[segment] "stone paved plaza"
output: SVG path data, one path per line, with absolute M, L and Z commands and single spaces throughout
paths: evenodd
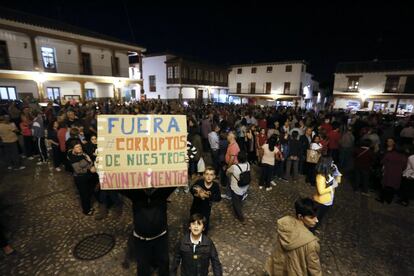
M 102 221 L 82 215 L 79 202 L 71 176 L 65 172 L 55 172 L 50 165 L 36 166 L 34 161 L 25 160 L 27 167 L 24 171 L 0 171 L 0 191 L 2 208 L 11 243 L 19 253 L 14 256 L 0 256 L 0 275 L 134 275 L 137 267 L 133 263 L 129 270 L 122 269 L 121 263 L 124 257 L 127 238 L 132 228 L 132 220 L 130 204 L 126 198 L 123 215 L 119 218 L 112 212 Z M 414 219 L 412 206 L 405 208 L 397 204 L 383 205 L 375 201 L 373 193 L 369 199 L 353 193 L 346 183 L 336 191 L 335 205 L 326 219 L 319 235 L 321 242 L 321 258 L 324 275 L 414 275 Z M 259 189 L 256 181 L 251 186 L 248 199 L 243 203 L 247 220 L 244 226 L 234 219 L 229 201 L 224 200 L 214 206 L 212 211 L 210 236 L 214 241 L 219 252 L 225 275 L 261 275 L 266 258 L 270 253 L 275 237 L 276 227 L 275 220 L 286 214 L 293 214 L 293 202 L 300 196 L 311 196 L 314 189 L 301 181 L 289 183 L 280 182 L 270 193 Z M 73 255 L 73 248 L 82 238 L 95 233 L 106 233 L 114 235 L 116 239 L 115 247 L 106 255 L 94 261 L 79 261 Z M 168 215 L 169 219 L 170 251 L 183 232 L 183 226 L 188 217 L 191 200 L 191 195 L 182 193 L 174 193 L 170 198 Z

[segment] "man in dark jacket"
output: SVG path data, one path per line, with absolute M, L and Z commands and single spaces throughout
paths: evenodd
M 291 138 L 289 138 L 288 145 L 288 154 L 286 160 L 286 168 L 284 180 L 285 180 L 289 181 L 291 176 L 291 169 L 293 166 L 293 180 L 296 181 L 298 174 L 298 168 L 300 155 L 302 154 L 302 147 L 301 143 L 298 139 L 298 132 L 293 130 Z
M 203 276 L 207 276 L 210 262 L 211 262 L 214 276 L 222 276 L 222 267 L 213 241 L 205 235 L 202 234 L 206 220 L 202 215 L 196 213 L 191 216 L 190 221 L 190 233 L 185 235 L 181 241 L 177 245 L 170 275 L 173 276 L 177 275 L 178 266 L 181 264 L 181 276 L 191 276 L 196 275 Z
M 169 275 L 168 237 L 167 228 L 167 200 L 170 195 L 175 189 L 175 187 L 167 188 L 132 190 L 121 192 L 131 200 L 133 205 L 133 215 L 134 229 L 133 234 L 135 238 L 135 248 L 138 262 L 137 275 L 151 275 L 151 267 L 158 268 L 158 274 L 161 276 Z
M 304 134 L 300 136 L 299 140 L 301 144 L 301 153 L 299 161 L 299 172 L 306 175 L 307 174 L 307 170 L 306 161 L 307 151 L 309 148 L 310 144 L 312 141 L 312 135 L 313 129 L 309 127 L 307 127 Z

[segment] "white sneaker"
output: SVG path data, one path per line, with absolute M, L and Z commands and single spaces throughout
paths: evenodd
M 226 195 L 227 194 L 221 194 L 221 198 L 229 200 L 231 200 L 231 197 Z
M 272 187 L 268 187 L 267 189 L 266 187 L 266 191 L 271 191 L 272 189 Z
M 61 170 L 59 167 L 57 167 L 54 169 L 58 172 L 62 171 Z
M 263 188 L 263 186 L 259 186 L 259 189 L 262 190 Z
M 14 168 L 11 166 L 9 166 L 8 169 L 11 170 Z
M 26 168 L 25 166 L 20 166 L 20 167 L 15 170 L 22 170 Z
M 41 161 L 40 161 L 35 164 L 39 165 L 43 165 L 45 163 Z
M 272 180 L 270 183 L 272 186 L 277 186 L 277 183 L 276 182 Z
M 35 158 L 31 156 L 31 157 L 26 158 L 29 160 L 33 160 Z

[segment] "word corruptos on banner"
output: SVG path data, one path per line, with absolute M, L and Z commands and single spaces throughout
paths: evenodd
M 186 157 L 187 151 L 187 136 L 186 115 L 98 115 L 98 162 L 97 167 L 99 175 L 101 189 L 106 190 L 131 189 L 154 188 L 182 186 L 186 186 L 188 181 Z

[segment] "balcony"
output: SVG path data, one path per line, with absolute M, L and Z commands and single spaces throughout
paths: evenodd
M 82 74 L 98 76 L 113 76 L 112 71 L 112 67 L 110 63 L 107 66 L 91 64 L 91 71 L 84 72 L 82 67 L 76 62 L 63 62 L 57 61 L 56 66 L 49 68 L 44 67 L 42 59 L 39 59 L 39 68 L 37 69 L 34 68 L 34 62 L 32 58 L 16 57 L 9 57 L 9 66 L 0 69 L 6 70 L 29 71 L 39 71 L 37 70 L 53 73 L 73 74 L 75 75 Z M 128 68 L 120 68 L 120 73 L 121 77 L 128 77 Z
M 229 85 L 225 82 L 200 80 L 188 79 L 182 78 L 180 83 L 180 79 L 178 78 L 168 78 L 167 80 L 167 84 L 186 84 L 196 85 L 200 85 L 217 86 L 226 87 Z
M 267 95 L 273 94 L 278 95 L 290 95 L 295 96 L 299 95 L 298 92 L 298 90 L 290 90 L 289 93 L 278 93 L 266 92 L 266 90 L 264 89 L 260 89 L 256 88 L 254 93 L 249 89 L 241 89 L 239 92 L 236 88 L 232 88 L 230 89 L 231 93 L 242 94 L 248 94 Z
M 347 87 L 345 88 L 334 88 L 334 91 L 340 92 L 355 93 L 359 93 L 359 89 L 358 88 L 356 89 L 350 89 Z

